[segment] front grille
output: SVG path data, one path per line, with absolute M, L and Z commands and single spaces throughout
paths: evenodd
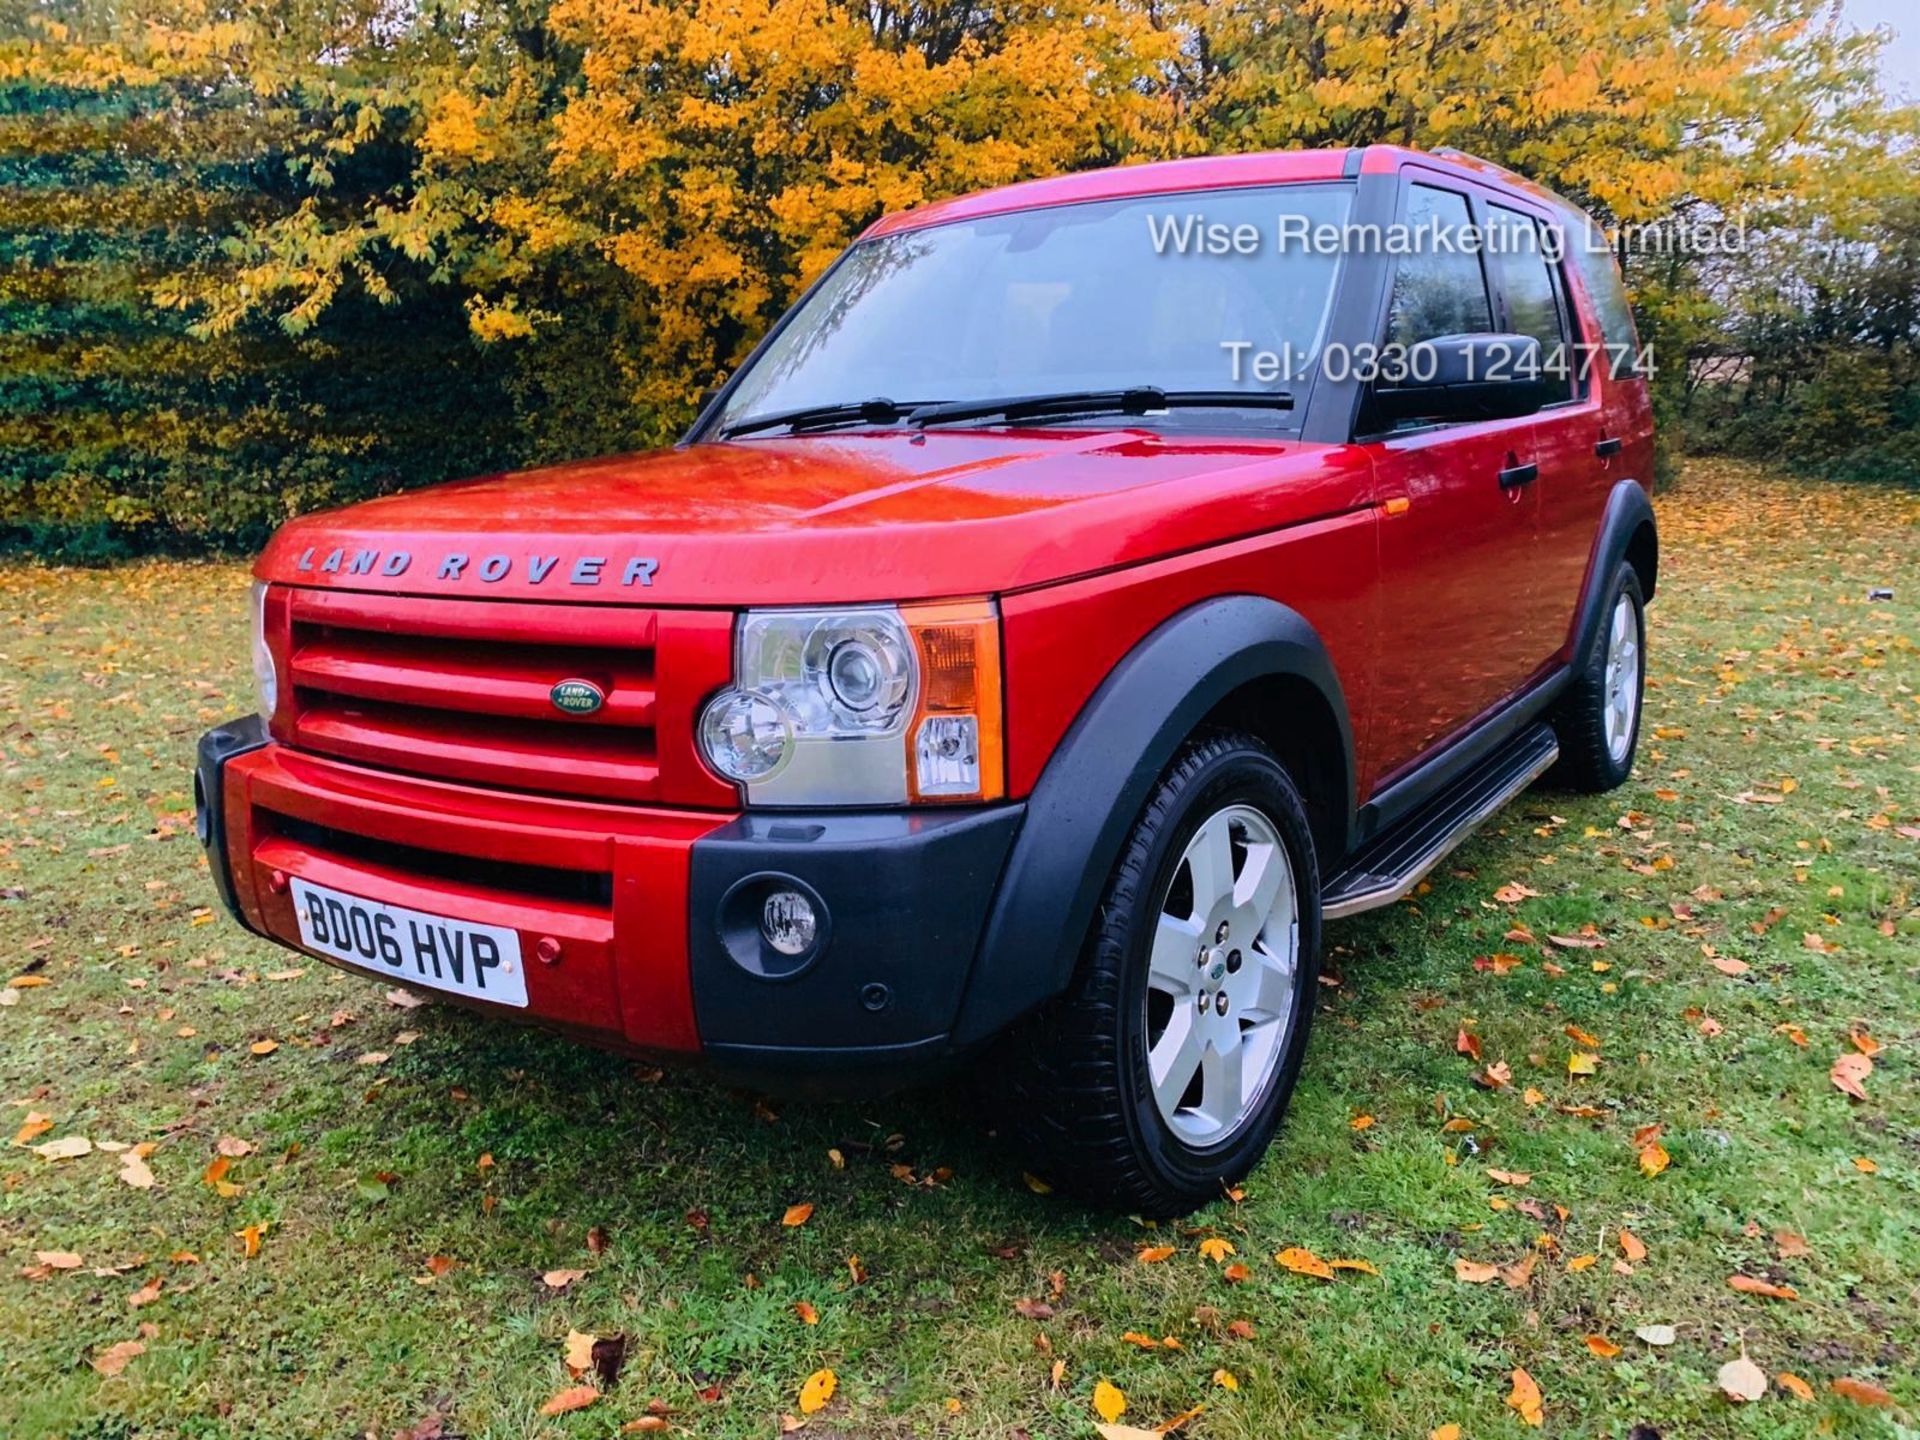
M 298 589 L 289 592 L 284 621 L 283 701 L 274 734 L 299 748 L 387 770 L 501 788 L 614 801 L 651 801 L 663 798 L 656 656 L 661 612 L 620 607 L 429 599 Z M 585 715 L 564 713 L 552 704 L 552 687 L 566 678 L 592 681 L 607 697 L 598 711 Z M 677 798 L 724 804 L 732 797 L 701 774 L 680 785 Z M 690 732 L 691 716 L 675 717 L 680 734 Z
M 310 850 L 428 878 L 444 880 L 499 893 L 506 897 L 564 901 L 606 909 L 612 907 L 612 874 L 476 858 L 369 838 L 289 816 L 262 810 L 256 812 L 263 830 Z

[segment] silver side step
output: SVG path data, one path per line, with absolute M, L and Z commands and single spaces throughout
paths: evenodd
M 1552 728 L 1539 723 L 1508 742 L 1441 792 L 1349 857 L 1323 887 L 1322 912 L 1325 919 L 1337 919 L 1390 904 L 1405 897 L 1450 853 L 1486 821 L 1554 764 L 1560 752 Z

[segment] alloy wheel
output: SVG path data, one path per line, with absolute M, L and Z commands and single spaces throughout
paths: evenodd
M 1604 682 L 1604 735 L 1609 757 L 1616 765 L 1624 762 L 1631 746 L 1640 699 L 1639 629 L 1631 597 L 1623 593 L 1617 598 L 1610 622 Z
M 1162 897 L 1152 941 L 1145 1001 L 1148 1073 L 1157 1109 L 1175 1135 L 1196 1149 L 1228 1141 L 1256 1112 L 1284 1056 L 1295 1019 L 1295 983 L 1299 952 L 1299 904 L 1291 860 L 1273 822 L 1254 807 L 1235 804 L 1208 815 L 1191 837 Z

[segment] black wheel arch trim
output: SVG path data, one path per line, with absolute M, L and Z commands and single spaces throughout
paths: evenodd
M 1026 815 L 1007 862 L 952 1035 L 956 1047 L 980 1044 L 1066 988 L 1104 887 L 1129 832 L 1181 744 L 1219 704 L 1250 682 L 1297 677 L 1317 689 L 1339 727 L 1344 830 L 1350 837 L 1354 812 L 1354 747 L 1349 713 L 1334 664 L 1317 632 L 1299 612 L 1263 596 L 1233 595 L 1200 602 L 1163 622 L 1124 656 L 1086 704 L 1055 751 L 1028 800 Z
M 1640 578 L 1643 601 L 1650 602 L 1655 594 L 1658 559 L 1658 536 L 1654 510 L 1644 487 L 1632 479 L 1619 480 L 1608 496 L 1573 625 L 1570 665 L 1573 674 L 1581 674 L 1601 636 L 1608 594 L 1618 563 L 1631 559 Z

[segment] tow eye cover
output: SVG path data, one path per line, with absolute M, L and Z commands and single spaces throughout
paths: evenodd
M 550 700 L 554 707 L 564 713 L 574 715 L 587 715 L 598 711 L 605 702 L 605 692 L 600 686 L 589 680 L 578 678 L 568 678 L 557 682 L 550 691 Z

